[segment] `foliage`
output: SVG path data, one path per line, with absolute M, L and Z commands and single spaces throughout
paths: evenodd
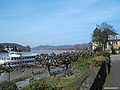
M 101 45 L 98 45 L 95 49 L 94 51 L 97 52 L 101 52 L 103 50 Z
M 96 56 L 102 56 L 110 58 L 110 53 L 106 51 L 104 51 L 102 52 L 97 54 Z
M 12 82 L 4 82 L 0 84 L 0 90 L 17 90 L 17 89 L 16 85 Z
M 71 63 L 73 64 L 73 69 L 75 70 L 79 70 L 77 71 L 81 70 L 79 71 L 83 70 L 83 71 L 87 69 L 88 67 L 89 69 L 89 60 L 83 59 L 85 58 L 81 58 L 75 62 Z
M 104 56 L 102 57 L 106 59 L 104 60 L 107 64 L 110 63 L 110 53 L 108 51 L 104 51 L 102 52 L 97 54 L 96 57 L 99 56 Z
M 4 47 L 1 43 L 0 45 L 0 51 L 3 51 L 4 49 Z
M 93 32 L 92 41 L 95 42 L 101 42 L 101 29 L 100 31 L 97 27 Z
M 92 59 L 95 60 L 97 65 L 100 66 L 101 66 L 104 61 L 106 60 L 104 56 L 97 56 Z
M 120 53 L 120 45 L 118 49 L 119 55 Z
M 12 80 L 11 82 L 15 83 L 16 82 L 24 80 L 33 76 L 30 74 L 23 76 L 19 78 Z
M 114 49 L 113 44 L 111 48 L 112 53 L 110 54 L 116 54 L 116 50 Z
M 118 49 L 120 52 L 120 45 Z
M 98 45 L 102 46 L 103 51 L 105 51 L 106 45 L 107 47 L 108 37 L 110 35 L 114 35 L 118 34 L 114 32 L 116 31 L 112 28 L 114 27 L 106 23 L 102 23 L 101 25 L 97 25 L 95 30 L 93 31 L 92 40 L 94 42 L 98 42 Z
M 74 71 L 77 71 L 79 74 L 79 72 L 87 70 L 88 68 L 92 66 L 95 67 L 102 65 L 103 62 L 108 60 L 110 56 L 111 55 L 107 52 L 102 52 L 104 53 L 100 53 L 96 56 L 92 58 L 87 59 L 83 58 L 79 58 L 77 61 L 72 63 Z
M 76 78 L 74 82 L 64 87 L 63 86 L 63 90 L 79 90 L 79 89 L 83 82 L 83 81 L 91 74 L 87 71 L 83 73 Z
M 23 90 L 60 90 L 61 87 L 62 89 L 62 87 L 67 85 L 73 82 L 75 80 L 73 78 L 69 78 L 65 77 L 61 78 L 62 77 L 48 77 L 44 78 L 40 80 L 33 82 L 28 86 L 27 87 L 22 89 Z

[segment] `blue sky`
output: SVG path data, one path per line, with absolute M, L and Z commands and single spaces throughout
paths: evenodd
M 92 33 L 96 26 L 96 24 L 101 24 L 102 22 L 106 22 L 109 24 L 113 25 L 115 30 L 119 33 L 120 33 L 120 0 L 0 0 L 0 43 L 7 42 L 18 43 L 24 45 L 29 45 L 33 47 L 35 46 L 42 45 L 62 45 L 66 44 L 70 45 L 71 44 L 86 43 L 90 41 L 91 39 Z

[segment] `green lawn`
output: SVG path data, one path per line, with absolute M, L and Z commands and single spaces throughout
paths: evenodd
M 22 89 L 23 90 L 55 90 L 60 89 L 60 88 L 68 85 L 74 82 L 74 78 L 70 77 L 48 77 L 44 78 L 40 80 L 32 82 L 30 85 Z

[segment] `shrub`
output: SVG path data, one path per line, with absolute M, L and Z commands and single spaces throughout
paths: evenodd
M 77 60 L 78 61 L 71 63 L 73 64 L 73 68 L 74 70 L 80 72 L 78 71 L 83 71 L 87 69 L 88 67 L 89 69 L 89 61 L 87 59 L 81 58 Z
M 96 52 L 100 52 L 103 51 L 102 46 L 100 45 L 98 45 L 95 49 L 94 51 Z
M 17 90 L 17 85 L 16 87 L 15 83 L 11 82 L 4 82 L 0 84 L 0 90 Z
M 110 53 L 106 51 L 104 51 L 102 52 L 97 54 L 96 56 L 102 56 L 110 58 Z
M 96 65 L 101 66 L 99 65 L 103 65 L 101 64 L 106 60 L 104 56 L 97 56 L 92 59 L 96 61 Z
M 102 52 L 101 55 L 105 57 L 109 57 L 108 58 L 110 57 L 110 53 L 106 51 L 104 52 Z
M 120 53 L 120 45 L 118 49 L 119 55 Z

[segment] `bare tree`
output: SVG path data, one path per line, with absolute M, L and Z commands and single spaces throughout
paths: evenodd
M 111 35 L 116 35 L 117 34 L 114 29 L 113 26 L 110 25 L 106 23 L 103 23 L 99 25 L 96 25 L 96 29 L 93 31 L 92 40 L 93 42 L 97 42 L 99 47 L 100 45 L 104 51 L 105 50 L 107 45 L 108 40 L 108 36 Z

